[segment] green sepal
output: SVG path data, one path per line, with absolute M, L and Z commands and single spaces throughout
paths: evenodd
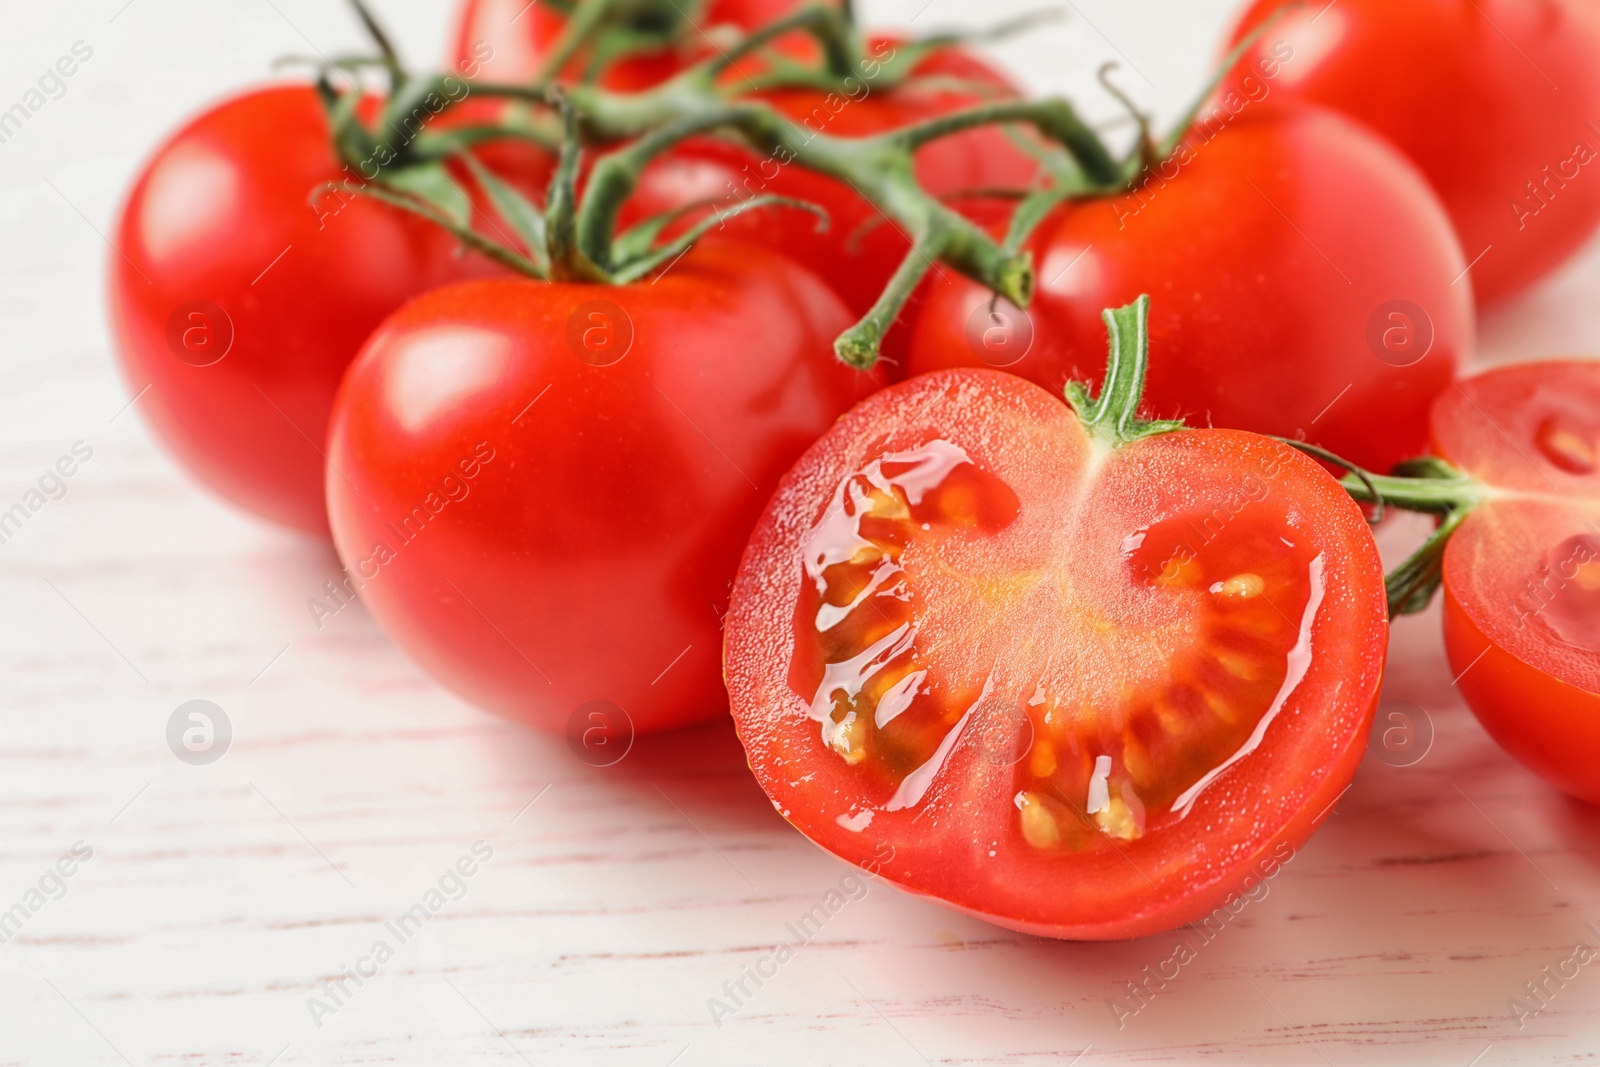
M 1138 440 L 1183 429 L 1185 425 L 1181 420 L 1141 420 L 1137 413 L 1142 400 L 1148 365 L 1148 324 L 1150 297 L 1142 294 L 1135 302 L 1120 308 L 1104 310 L 1102 314 L 1109 336 L 1107 371 L 1098 396 L 1091 397 L 1088 386 L 1079 382 L 1069 382 L 1065 389 L 1066 398 L 1089 433 L 1114 448 Z

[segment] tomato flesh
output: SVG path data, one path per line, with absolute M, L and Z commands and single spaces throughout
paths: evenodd
M 790 472 L 754 535 L 734 590 L 725 661 L 734 714 L 758 777 L 784 816 L 828 850 L 860 863 L 894 850 L 882 872 L 894 882 L 1013 928 L 1066 937 L 1133 937 L 1191 920 L 1237 889 L 1255 861 L 1281 845 L 1297 846 L 1354 772 L 1373 708 L 1384 648 L 1382 574 L 1359 512 L 1316 465 L 1274 441 L 1229 431 L 1181 431 L 1107 451 L 1089 440 L 1066 405 L 1035 386 L 996 371 L 953 371 L 915 378 L 861 404 Z
M 1600 475 L 1594 458 L 1600 450 L 1600 363 L 1554 361 L 1500 368 L 1461 383 L 1435 406 L 1433 431 L 1435 452 L 1498 490 L 1491 500 L 1473 511 L 1452 538 L 1444 560 L 1446 648 L 1459 690 L 1493 737 L 1522 762 L 1569 794 L 1600 803 Z

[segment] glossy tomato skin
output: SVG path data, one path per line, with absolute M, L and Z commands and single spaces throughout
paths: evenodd
M 708 240 L 653 282 L 614 288 L 505 279 L 470 282 L 432 292 L 400 310 L 373 336 L 345 380 L 329 437 L 329 507 L 337 546 L 351 573 L 367 576 L 360 596 L 389 635 L 442 683 L 481 706 L 542 729 L 561 731 L 581 705 L 601 699 L 620 707 L 639 732 L 667 729 L 714 716 L 727 708 L 719 674 L 720 619 L 745 536 L 777 478 L 806 446 L 878 381 L 835 360 L 830 345 L 849 317 L 827 286 L 788 260 L 758 248 Z
M 1310 102 L 1336 109 L 1378 131 L 1418 165 L 1440 196 L 1460 236 L 1480 302 L 1489 303 L 1517 293 L 1567 260 L 1600 225 L 1600 178 L 1590 172 L 1600 156 L 1600 137 L 1591 124 L 1600 114 L 1600 31 L 1592 5 L 1566 0 L 1476 0 L 1470 4 L 1448 0 L 1353 0 L 1325 9 L 1319 4 L 1285 12 L 1257 46 L 1252 61 L 1285 45 L 1293 54 L 1267 84 L 1275 99 Z M 1285 0 L 1258 0 L 1242 18 L 1235 41 L 1285 5 Z
M 1274 875 L 1327 815 L 1360 762 L 1378 693 L 1387 635 L 1381 565 L 1360 513 L 1318 466 L 1280 443 L 1233 431 L 1183 431 L 1106 451 L 1090 441 L 1061 399 L 1024 380 L 992 370 L 955 370 L 916 377 L 868 398 L 811 448 L 784 480 L 754 532 L 740 568 L 726 628 L 726 675 L 734 718 L 752 768 L 780 814 L 823 848 L 896 884 L 1007 928 L 1079 940 L 1139 937 L 1200 919 Z M 1063 824 L 1083 847 L 1063 852 L 1016 829 L 1030 782 L 1078 759 L 1095 763 L 1102 745 L 1128 742 L 1143 699 L 1180 671 L 1216 619 L 1191 610 L 1209 595 L 1202 585 L 1169 602 L 1137 564 L 1145 547 L 1176 532 L 1205 551 L 1253 528 L 1271 546 L 1288 537 L 1314 577 L 1297 602 L 1268 588 L 1252 625 L 1258 638 L 1284 613 L 1284 638 L 1296 641 L 1267 715 L 1226 720 L 1235 737 L 1258 735 L 1189 789 L 1183 815 L 1148 809 L 1149 831 L 1118 842 Z M 889 670 L 908 617 L 918 667 L 909 708 L 886 693 L 869 718 L 882 738 L 930 693 L 961 692 L 937 723 L 932 761 L 884 786 L 873 759 L 847 759 L 822 736 L 810 689 L 807 585 L 815 562 L 863 559 L 865 522 L 903 512 L 856 491 L 894 468 L 912 485 L 910 524 L 894 535 L 879 525 L 869 539 L 898 539 L 905 586 L 895 589 L 873 577 L 887 618 L 860 617 L 875 653 L 827 667 L 823 687 L 848 684 L 847 663 Z M 931 449 L 973 472 L 950 500 L 938 500 L 918 451 Z M 1175 712 L 1169 744 L 1222 728 L 1223 719 Z M 855 533 L 835 539 L 846 491 L 857 503 Z M 1143 761 L 1184 765 L 1183 740 L 1172 757 L 1145 746 Z M 1082 751 L 1068 737 L 1100 737 Z M 1106 757 L 1114 780 L 1124 757 Z
M 1592 804 L 1600 804 L 1600 776 L 1595 772 L 1600 755 L 1600 693 L 1565 683 L 1512 654 L 1482 631 L 1474 619 L 1481 612 L 1465 606 L 1453 589 L 1462 579 L 1446 585 L 1443 617 L 1445 648 L 1453 673 L 1465 672 L 1457 686 L 1471 709 L 1488 732 L 1510 755 L 1561 791 Z M 1450 572 L 1459 576 L 1461 563 L 1458 557 Z
M 625 217 L 637 220 L 687 204 L 706 202 L 722 210 L 761 195 L 783 196 L 816 205 L 829 216 L 824 228 L 813 214 L 786 208 L 757 209 L 726 222 L 720 233 L 783 250 L 832 284 L 859 318 L 873 306 L 911 248 L 906 233 L 845 183 L 774 157 L 764 157 L 726 142 L 702 138 L 686 143 L 645 171 Z M 818 133 L 841 138 L 864 138 L 1020 93 L 1003 73 L 963 49 L 936 50 L 918 64 L 910 81 L 894 89 L 877 89 L 872 82 L 903 44 L 880 37 L 869 43 L 863 75 L 855 80 L 855 96 L 794 90 L 768 94 L 766 98 L 793 121 Z M 990 126 L 935 141 L 917 154 L 916 175 L 926 191 L 944 199 L 976 190 L 1029 189 L 1039 181 L 1039 166 L 1004 130 Z M 947 267 L 935 266 L 901 322 L 909 325 L 923 299 L 956 277 Z M 893 374 L 903 375 L 904 332 L 898 328 L 883 346 Z M 995 201 L 952 199 L 952 206 L 982 221 L 996 217 Z M 951 83 L 964 83 L 981 88 L 951 88 Z
M 350 180 L 332 151 L 324 112 L 311 87 L 285 86 L 253 91 L 223 103 L 189 123 L 156 152 L 135 185 L 122 212 L 111 269 L 110 291 L 117 355 L 137 405 L 178 459 L 208 487 L 247 511 L 300 530 L 326 534 L 322 454 L 329 412 L 341 375 L 374 326 L 411 297 L 448 282 L 495 271 L 484 259 L 459 256 L 457 240 L 438 227 L 368 199 L 314 193 L 327 182 Z
M 1514 757 L 1565 793 L 1600 804 L 1600 477 L 1595 460 L 1600 451 L 1600 365 L 1592 361 L 1551 361 L 1502 367 L 1468 379 L 1440 399 L 1433 416 L 1434 451 L 1494 488 L 1493 498 L 1473 511 L 1452 537 L 1444 561 L 1444 634 L 1448 659 L 1462 695 L 1489 733 Z
M 1428 406 L 1471 350 L 1476 332 L 1460 249 L 1436 200 L 1412 167 L 1381 142 L 1343 118 L 1310 109 L 1265 112 L 1246 109 L 1211 138 L 1199 131 L 1163 171 L 1131 194 L 1063 207 L 1041 225 L 1030 242 L 1039 276 L 1038 294 L 1022 320 L 1008 303 L 993 334 L 988 310 L 993 294 L 961 279 L 934 290 L 912 333 L 909 367 L 913 373 L 957 366 L 998 365 L 1058 393 L 1068 380 L 1095 380 L 1105 357 L 1100 310 L 1152 294 L 1151 359 L 1147 409 L 1164 417 L 1310 440 L 1370 469 L 1385 471 L 1425 446 Z M 1418 339 L 1426 334 L 1432 343 L 1418 360 Z

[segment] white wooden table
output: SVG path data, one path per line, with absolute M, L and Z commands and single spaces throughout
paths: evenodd
M 113 372 L 103 310 L 104 239 L 131 173 L 162 131 L 218 93 L 263 75 L 273 56 L 356 45 L 352 19 L 327 0 L 7 0 L 0 16 L 0 110 L 79 39 L 95 56 L 0 152 L 0 510 L 11 505 L 78 439 L 95 454 L 0 552 L 0 909 L 38 902 L 0 951 L 0 1064 L 481 1063 L 675 1065 L 1170 1062 L 1495 1064 L 1590 1062 L 1600 1047 L 1600 964 L 1584 967 L 1519 1027 L 1507 1004 L 1600 924 L 1600 812 L 1557 796 L 1494 748 L 1454 694 L 1432 615 L 1398 624 L 1387 697 L 1425 708 L 1437 736 L 1426 758 L 1404 769 L 1370 759 L 1327 826 L 1256 902 L 1120 1027 L 1110 1003 L 1172 955 L 1177 935 L 1104 946 L 1022 938 L 874 885 L 717 1026 L 709 1007 L 848 871 L 779 821 L 754 784 L 726 724 L 640 744 L 615 768 L 589 769 L 559 740 L 528 734 L 452 699 L 407 662 L 359 611 L 342 612 L 319 632 L 304 604 L 338 568 L 328 548 L 252 522 L 205 497 L 155 446 Z M 1001 51 L 1039 89 L 1066 89 L 1109 116 L 1090 72 L 1121 49 L 1124 85 L 1171 117 L 1201 77 L 1228 6 L 1218 0 L 1078 0 L 1070 20 Z M 1485 360 L 1600 350 L 1600 248 L 1532 297 L 1484 324 Z M 168 716 L 190 699 L 214 700 L 233 723 L 232 748 L 209 767 L 179 762 L 164 741 Z M 917 26 L 1014 14 L 1021 5 L 886 0 L 865 5 L 875 20 Z M 414 57 L 438 55 L 444 3 L 379 2 Z M 444 879 L 452 898 L 402 940 L 390 927 L 480 843 L 471 878 Z M 69 879 L 49 874 L 77 846 Z

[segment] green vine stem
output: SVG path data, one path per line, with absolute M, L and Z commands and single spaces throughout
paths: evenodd
M 1365 470 L 1321 448 L 1300 441 L 1278 438 L 1283 443 L 1350 472 L 1339 483 L 1353 499 L 1377 506 L 1371 520 L 1375 526 L 1389 507 L 1435 516 L 1439 523 L 1425 543 L 1385 578 L 1391 619 L 1427 609 L 1441 582 L 1444 553 L 1451 537 L 1471 512 L 1493 496 L 1495 490 L 1437 457 L 1424 457 L 1401 464 L 1393 475 L 1379 475 Z
M 881 297 L 862 320 L 836 340 L 835 350 L 846 363 L 863 368 L 872 367 L 885 334 L 926 274 L 941 261 L 1023 308 L 1032 300 L 1035 268 L 1029 255 L 1004 248 L 973 223 L 924 190 L 915 177 L 914 158 L 917 150 L 937 139 L 984 126 L 1025 123 L 1065 149 L 1094 181 L 1121 184 L 1124 170 L 1069 104 L 1063 100 L 1005 101 L 980 106 L 874 137 L 844 138 L 813 132 L 760 100 L 728 99 L 717 83 L 717 74 L 758 44 L 795 30 L 816 34 L 836 60 L 855 48 L 853 30 L 836 10 L 813 5 L 759 32 L 728 52 L 642 94 L 615 94 L 594 86 L 576 86 L 567 91 L 581 130 L 591 138 L 635 143 L 599 159 L 576 217 L 577 250 L 602 269 L 611 259 L 610 247 L 619 210 L 648 162 L 687 137 L 712 132 L 728 133 L 782 165 L 798 165 L 847 183 L 906 233 L 912 245 Z M 530 100 L 541 99 L 542 91 L 526 86 L 478 85 L 478 93 Z
M 1148 326 L 1150 297 L 1142 294 L 1133 304 L 1103 311 L 1102 316 L 1108 330 L 1109 348 L 1106 373 L 1098 396 L 1092 396 L 1084 383 L 1069 382 L 1064 394 L 1086 430 L 1108 448 L 1115 448 L 1134 441 L 1182 429 L 1183 421 L 1167 420 L 1146 421 L 1139 418 L 1138 410 L 1142 402 L 1148 368 L 1149 342 Z

